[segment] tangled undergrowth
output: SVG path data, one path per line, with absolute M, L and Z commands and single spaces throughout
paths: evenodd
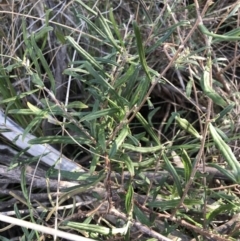
M 10 143 L 2 136 L 0 173 L 2 186 L 0 193 L 1 240 L 81 240 L 67 233 L 75 234 L 83 240 L 135 240 L 239 240 L 240 236 L 240 203 L 239 122 L 239 79 L 240 73 L 239 60 L 240 26 L 239 1 L 146 1 L 142 0 L 102 1 L 24 1 L 1 2 L 1 42 L 0 91 L 2 112 L 25 130 L 21 136 L 15 136 Z M 64 155 L 73 161 L 80 171 L 74 171 L 45 166 L 39 162 L 45 155 L 27 156 L 28 149 L 18 150 L 16 144 L 18 140 L 22 141 L 30 133 L 36 137 L 28 141 L 29 147 L 51 145 Z M 30 223 L 56 229 L 54 234 L 29 225 Z M 4 126 L 4 120 L 0 121 L 2 133 L 9 132 Z M 10 226 L 5 223 L 10 216 L 14 217 Z M 24 220 L 28 222 L 25 227 Z

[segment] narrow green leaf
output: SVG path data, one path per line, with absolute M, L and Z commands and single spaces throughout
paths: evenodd
M 16 216 L 19 220 L 22 220 L 22 218 L 21 214 L 18 209 L 16 202 L 14 205 L 14 209 Z M 30 234 L 29 233 L 28 229 L 24 227 L 21 227 L 22 230 L 25 236 L 25 237 L 29 237 Z
M 202 137 L 198 132 L 186 119 L 180 118 L 181 117 L 177 114 L 178 115 L 173 114 L 175 115 L 175 119 L 178 125 L 183 129 L 198 139 L 200 139 L 201 141 Z
M 238 28 L 234 31 L 229 33 L 227 33 L 223 35 L 217 34 L 210 32 L 209 31 L 203 24 L 199 24 L 198 26 L 201 32 L 206 35 L 209 36 L 213 37 L 216 40 L 213 42 L 228 41 L 239 41 L 240 39 L 240 28 Z
M 135 174 L 134 166 L 135 168 L 135 166 L 131 159 L 128 155 L 124 154 L 123 154 L 121 159 L 123 160 L 126 165 L 129 172 L 132 178 Z
M 82 102 L 80 101 L 74 101 L 70 103 L 67 105 L 67 108 L 73 108 L 84 109 L 89 107 Z
M 66 41 L 65 36 L 61 30 L 57 29 L 54 31 L 54 32 L 56 36 L 56 37 L 62 45 L 66 44 Z
M 43 118 L 39 115 L 34 118 L 32 120 L 29 124 L 24 130 L 24 131 L 22 135 L 22 140 L 24 140 L 27 134 L 32 130 L 34 126 L 39 126 L 41 123 L 42 119 Z
M 94 154 L 91 161 L 90 172 L 90 173 L 94 173 L 96 169 L 100 159 L 100 155 L 98 155 Z M 90 151 L 93 153 L 97 153 L 97 150 L 94 150 L 94 148 L 90 148 Z
M 103 32 L 100 28 L 97 27 L 96 24 L 93 23 L 89 18 L 84 16 L 85 15 L 79 14 L 77 14 L 77 18 L 78 17 L 82 19 L 87 23 L 89 27 L 96 31 L 97 34 L 101 36 L 105 39 L 107 38 L 106 34 L 104 33 Z
M 153 153 L 161 150 L 164 148 L 160 145 L 151 147 L 138 147 L 125 143 L 121 146 L 123 146 L 123 148 L 133 151 L 141 153 Z
M 36 114 L 38 114 L 42 113 L 42 110 L 37 107 L 33 105 L 29 102 L 27 102 L 27 104 L 30 110 Z
M 84 145 L 90 144 L 90 141 L 84 136 L 71 137 L 69 136 L 46 136 L 44 137 L 40 137 L 29 140 L 28 143 L 33 145 L 36 144 L 76 144 L 76 142 L 80 144 L 86 144 Z
M 143 212 L 135 205 L 134 206 L 134 213 L 138 221 L 144 225 L 147 225 L 145 226 L 151 227 L 152 223 L 152 221 L 151 223 L 147 215 Z M 157 239 L 155 240 L 157 241 Z
M 36 88 L 35 90 L 27 91 L 29 92 L 24 92 L 18 95 L 5 99 L 0 101 L 0 104 L 4 104 L 12 101 L 16 101 L 17 99 L 21 99 L 25 97 L 38 91 Z
M 125 139 L 127 136 L 129 132 L 129 130 L 128 126 L 124 125 L 121 131 L 116 139 L 113 143 L 112 147 L 109 153 L 109 158 L 113 158 L 116 153 L 122 144 L 125 140 Z
M 179 203 L 180 199 L 172 199 L 174 200 L 169 200 L 153 201 L 148 203 L 148 206 L 151 207 L 160 208 L 161 211 L 169 210 L 170 208 L 170 210 L 176 207 Z
M 91 83 L 95 84 L 95 83 L 100 86 L 102 90 L 101 91 L 101 96 L 106 95 L 109 93 L 112 95 L 113 95 L 114 101 L 117 101 L 120 106 L 124 101 L 124 99 L 118 95 L 118 94 L 108 81 L 101 75 L 100 75 L 98 71 L 97 71 L 91 66 L 89 62 L 85 62 L 84 64 L 85 68 L 90 72 L 87 72 L 95 78 Z M 99 92 L 98 95 L 96 96 L 99 96 Z M 108 100 L 111 101 L 113 100 Z M 106 97 L 107 99 L 107 96 Z
M 145 14 L 147 19 L 148 19 L 149 23 L 152 24 L 153 23 L 151 17 L 150 13 L 149 12 L 148 7 L 146 5 L 144 0 L 139 0 L 140 5 L 141 3 L 141 8 L 142 8 Z
M 174 182 L 176 186 L 179 196 L 182 197 L 183 193 L 183 191 L 181 185 L 180 178 L 177 173 L 176 171 L 169 160 L 168 159 L 165 153 L 163 151 L 162 155 L 166 165 L 167 169 L 170 173 L 172 176 L 174 180 Z
M 223 107 L 227 106 L 227 104 L 225 100 L 210 86 L 209 73 L 209 72 L 206 67 L 201 78 L 200 83 L 203 91 L 208 97 L 212 99 L 212 100 L 215 104 L 220 106 Z
M 101 13 L 102 12 L 98 12 L 99 19 L 102 26 L 102 28 L 105 33 L 107 37 L 107 38 L 118 51 L 122 50 L 121 49 L 116 42 L 112 34 L 112 32 L 110 28 L 109 27 L 109 23 L 107 23 L 106 19 L 105 19 Z
M 105 170 L 103 170 L 98 173 L 98 178 L 92 182 L 85 184 L 80 185 L 69 188 L 68 189 L 68 190 L 59 197 L 59 205 L 60 205 L 67 200 L 75 195 L 80 194 L 80 193 L 85 191 L 93 187 L 97 184 L 103 180 L 106 175 L 105 172 Z M 51 210 L 46 218 L 46 222 L 47 221 L 51 218 L 52 214 L 56 211 L 56 205 L 55 207 L 51 209 Z
M 20 181 L 21 185 L 21 188 L 23 195 L 26 201 L 27 199 L 28 201 L 29 196 L 28 198 L 28 192 L 26 186 L 26 170 L 24 165 L 21 170 L 21 183 Z
M 131 76 L 135 73 L 133 72 L 136 71 L 133 65 L 130 65 L 126 72 L 124 71 L 123 75 L 114 82 L 114 88 L 116 89 L 120 87 L 125 87 L 126 85 L 127 83 L 128 85 L 128 80 L 130 83 L 131 79 L 130 81 Z
M 136 22 L 137 21 L 133 21 L 134 32 L 135 34 L 137 45 L 138 52 L 141 65 L 142 65 L 144 71 L 147 76 L 149 81 L 151 82 L 152 79 L 148 68 L 145 56 L 145 53 L 142 40 L 141 34 L 138 26 Z
M 37 73 L 32 73 L 31 77 L 33 78 L 31 78 L 33 83 L 39 87 L 42 87 L 40 88 L 44 87 L 44 83 L 43 82 Z
M 128 187 L 128 189 L 125 199 L 125 206 L 128 216 L 133 210 L 133 198 L 134 192 L 132 184 L 130 183 Z
M 153 116 L 162 108 L 160 107 L 154 108 L 153 106 L 154 109 L 151 111 L 150 112 L 148 115 L 148 123 L 153 127 L 154 127 L 154 123 L 152 121 Z
M 24 17 L 22 20 L 22 29 L 24 42 L 26 46 L 26 51 L 25 55 L 27 56 L 29 53 L 29 55 L 32 60 L 34 64 L 34 66 L 38 74 L 41 75 L 41 69 L 39 65 L 37 56 L 36 55 L 35 50 L 34 52 L 31 44 L 31 43 L 29 39 L 28 34 L 26 27 L 26 20 Z
M 116 22 L 113 14 L 113 10 L 114 9 L 110 8 L 109 16 L 113 26 L 115 34 L 116 34 L 119 41 L 122 47 L 124 47 L 124 43 L 122 38 L 121 35 L 120 31 L 119 30 L 117 22 Z
M 8 113 L 11 114 L 17 114 L 24 115 L 28 115 L 32 114 L 32 110 L 28 109 L 11 109 L 13 110 L 9 110 Z
M 177 199 L 169 200 L 153 201 L 148 203 L 148 206 L 151 207 L 159 208 L 162 210 L 160 211 L 170 210 L 174 208 L 179 204 L 180 200 L 179 198 Z M 200 205 L 203 204 L 202 200 L 198 199 L 187 199 L 187 197 L 184 201 L 184 204 L 188 206 L 196 205 Z
M 223 131 L 219 128 L 215 127 L 215 129 L 221 137 L 222 138 L 224 142 L 228 143 L 230 140 L 227 135 L 226 135 L 224 131 Z
M 84 9 L 88 10 L 87 11 L 95 16 L 97 16 L 97 12 L 95 11 L 90 7 L 84 3 L 82 2 L 84 1 L 79 0 L 75 0 L 75 2 L 78 2 L 83 8 Z
M 92 224 L 88 224 L 76 222 L 74 222 L 66 221 L 62 223 L 62 227 L 61 225 L 60 228 L 64 229 L 65 228 L 63 225 L 64 225 L 77 231 L 82 231 L 84 230 L 88 232 L 98 233 L 104 235 L 117 235 L 115 234 L 125 235 L 128 229 L 128 228 L 127 224 L 125 227 L 121 228 L 112 228 L 112 229 L 105 227 L 97 225 Z
M 239 176 L 240 172 L 240 165 L 232 151 L 230 147 L 223 141 L 221 137 L 215 129 L 215 128 L 210 122 L 209 127 L 209 129 L 214 142 L 221 153 L 232 169 L 236 179 L 239 180 L 240 180 Z
M 117 67 L 121 67 L 120 64 L 115 61 L 116 55 L 116 53 L 112 53 L 110 54 L 109 54 L 103 57 L 97 57 L 95 58 L 97 62 L 98 61 L 100 63 L 106 65 L 104 64 L 112 65 Z
M 13 86 L 12 85 L 9 74 L 5 71 L 4 67 L 0 64 L 0 87 L 1 99 L 6 99 L 17 96 L 16 92 Z M 9 108 L 5 109 L 5 116 L 7 117 L 9 109 L 20 109 L 22 108 L 22 104 L 20 100 L 17 97 L 16 100 L 10 104 L 9 106 L 10 102 L 8 103 L 8 107 Z M 15 120 L 23 127 L 25 127 L 27 125 L 28 121 L 25 117 L 19 115 L 15 117 Z M 3 105 L 2 108 L 4 107 Z
M 98 176 L 96 175 L 92 175 L 91 173 L 81 172 L 73 172 L 61 170 L 61 177 L 69 180 L 83 182 L 93 182 L 97 180 L 98 178 Z M 57 178 L 60 170 L 54 169 L 48 174 L 48 177 Z
M 227 203 L 229 204 L 221 205 L 220 206 L 209 213 L 207 215 L 207 220 L 208 224 L 213 221 L 213 219 L 217 216 L 221 214 L 229 213 L 233 213 L 231 212 L 233 211 L 235 207 L 232 203 Z
M 100 125 L 98 127 L 98 142 L 100 145 L 103 152 L 104 154 L 106 151 L 106 141 L 105 130 L 104 126 Z
M 132 93 L 131 94 L 131 101 L 130 99 L 131 106 L 138 105 L 140 105 L 144 99 L 149 89 L 149 85 L 150 85 L 149 81 L 147 80 L 145 76 L 144 77 L 139 80 L 141 81 L 138 81 L 136 90 Z
M 192 90 L 193 83 L 193 79 L 192 79 L 188 81 L 186 88 L 186 95 L 189 99 L 190 98 Z
M 130 90 L 134 90 L 137 85 L 138 87 L 139 79 L 138 81 L 140 69 L 139 67 L 135 65 L 132 65 L 129 67 L 134 69 L 129 69 L 129 75 L 126 76 L 123 83 L 121 82 L 118 85 L 118 86 L 122 84 L 126 83 L 126 85 L 121 87 L 125 87 L 122 92 L 122 96 L 128 100 L 131 100 L 133 95 L 132 91 L 128 91 Z M 117 83 L 118 79 L 116 82 Z M 133 107 L 133 102 L 132 105 Z M 119 79 L 121 80 L 121 78 Z
M 154 164 L 156 160 L 155 158 L 148 158 L 147 160 L 140 162 L 133 162 L 133 166 L 136 167 L 140 168 L 149 167 L 152 165 L 154 165 Z
M 34 35 L 35 41 L 37 41 L 45 37 L 48 33 L 49 32 L 53 30 L 53 27 L 49 26 L 45 26 L 42 28 Z
M 190 178 L 192 170 L 192 165 L 191 160 L 187 153 L 184 149 L 182 149 L 181 156 L 181 158 L 183 162 L 184 166 L 185 182 L 188 182 Z
M 47 111 L 44 111 L 33 105 L 29 102 L 27 102 L 27 104 L 29 108 L 33 113 L 34 114 L 38 116 L 39 118 L 44 119 L 48 119 L 48 123 L 49 122 L 56 125 L 60 125 L 62 123 L 60 122 L 55 118 L 50 115 L 49 115 Z
M 194 220 L 194 218 L 192 218 L 188 215 L 189 214 L 179 213 L 179 219 L 183 220 L 181 219 L 187 220 L 191 223 L 195 225 L 197 227 L 202 228 L 202 224 L 199 223 Z
M 109 108 L 107 109 L 101 110 L 93 112 L 85 116 L 80 119 L 80 122 L 94 120 L 98 119 L 96 118 L 105 117 L 112 116 L 114 114 L 118 113 L 119 109 L 120 108 Z
M 215 121 L 217 122 L 221 120 L 227 113 L 231 112 L 231 111 L 235 106 L 237 104 L 234 103 L 232 103 L 230 104 L 221 111 L 218 115 L 217 119 Z
M 175 114 L 174 116 L 173 114 L 169 117 L 164 129 L 164 133 L 166 133 L 168 129 L 174 121 L 175 119 Z
M 141 123 L 144 128 L 149 134 L 152 137 L 156 144 L 160 145 L 159 146 L 161 145 L 159 139 L 154 130 L 150 125 L 141 114 L 139 111 L 136 115 L 136 117 L 140 123 Z
M 66 38 L 74 48 L 75 49 L 77 50 L 82 57 L 88 61 L 89 61 L 90 64 L 94 67 L 102 72 L 104 72 L 102 68 L 98 62 L 86 51 L 72 38 L 72 37 L 68 36 Z
M 49 80 L 51 84 L 51 89 L 54 94 L 56 92 L 55 79 L 52 72 L 51 71 L 49 67 L 49 65 L 46 60 L 40 48 L 38 47 L 34 38 L 34 35 L 31 35 L 31 43 L 32 47 L 40 60 L 43 67 L 48 76 Z
M 217 164 L 213 163 L 208 163 L 208 166 L 216 168 L 218 170 L 231 180 L 235 183 L 239 183 L 238 178 L 233 172 L 222 167 Z

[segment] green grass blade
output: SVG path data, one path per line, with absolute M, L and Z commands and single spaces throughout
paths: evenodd
M 109 14 L 110 19 L 113 26 L 114 31 L 122 47 L 124 47 L 124 43 L 120 32 L 119 29 L 117 22 L 116 22 L 113 14 L 113 10 L 111 7 Z
M 135 20 L 133 23 L 134 31 L 136 39 L 138 52 L 141 65 L 142 65 L 144 71 L 147 76 L 149 81 L 151 82 L 152 79 L 149 71 L 145 56 L 145 53 L 142 40 L 141 34 L 138 26 Z
M 183 190 L 182 190 L 180 178 L 173 166 L 169 160 L 164 152 L 163 151 L 162 156 L 165 162 L 167 170 L 169 171 L 172 176 L 174 180 L 174 182 L 176 186 L 179 196 L 182 197 L 183 193 Z
M 45 37 L 50 31 L 53 31 L 53 27 L 49 26 L 44 26 L 41 30 L 34 35 L 35 41 L 38 41 Z
M 34 35 L 31 35 L 31 43 L 32 47 L 40 60 L 43 67 L 48 76 L 51 86 L 51 89 L 54 94 L 56 90 L 55 84 L 56 85 L 54 77 L 49 67 L 49 65 L 46 60 L 41 50 L 37 45 L 35 40 Z
M 91 143 L 85 136 L 80 137 L 80 136 L 75 137 L 65 136 L 49 136 L 45 137 L 40 137 L 29 140 L 29 142 L 28 143 L 33 145 L 34 144 L 76 144 L 76 143 L 88 145 Z
M 160 145 L 151 147 L 140 147 L 134 146 L 130 144 L 125 143 L 122 145 L 125 149 L 141 153 L 154 153 L 159 151 L 163 149 L 164 148 Z
M 237 105 L 234 103 L 232 103 L 230 104 L 221 111 L 218 115 L 218 116 L 215 121 L 217 122 L 221 120 L 227 113 L 231 112 L 231 110 Z
M 26 19 L 23 19 L 22 22 L 22 29 L 24 42 L 26 46 L 25 55 L 28 56 L 28 54 L 33 62 L 34 66 L 34 67 L 39 76 L 41 76 L 41 70 L 40 65 L 39 65 L 37 56 L 32 47 L 31 42 L 29 39 L 26 27 Z
M 233 204 L 229 203 L 228 204 L 222 205 L 220 205 L 220 206 L 209 213 L 207 215 L 207 221 L 209 225 L 214 219 L 215 218 L 217 218 L 217 216 L 223 213 L 223 214 L 227 212 L 227 213 L 231 213 L 234 210 L 235 206 Z
M 17 101 L 15 100 L 20 99 L 25 98 L 25 97 L 38 91 L 38 89 L 37 89 L 30 91 L 26 92 L 22 92 L 21 94 L 8 98 L 5 99 L 0 101 L 0 104 L 4 104 L 10 102 Z
M 240 174 L 240 164 L 237 160 L 230 147 L 223 141 L 221 137 L 215 129 L 215 128 L 210 122 L 209 127 L 209 129 L 214 142 L 221 153 L 231 168 L 232 168 L 234 175 L 238 175 L 235 178 L 240 180 L 239 176 Z
M 126 226 L 122 228 L 109 228 L 97 225 L 92 224 L 88 224 L 76 222 L 74 222 L 66 221 L 61 224 L 63 225 L 59 227 L 64 229 L 64 225 L 73 229 L 77 231 L 81 231 L 86 230 L 84 231 L 98 233 L 104 235 L 117 235 L 115 234 L 125 235 L 128 229 L 128 227 Z
M 99 71 L 103 72 L 103 70 L 100 64 L 85 50 L 78 44 L 77 43 L 72 37 L 68 36 L 67 35 L 66 39 L 74 48 L 75 49 L 78 51 L 81 56 L 89 62 L 92 66 L 98 70 L 101 70 Z
M 100 22 L 100 23 L 102 26 L 102 28 L 105 33 L 107 37 L 107 38 L 110 42 L 116 49 L 116 50 L 120 51 L 121 49 L 120 47 L 116 42 L 112 34 L 112 30 L 109 28 L 109 24 L 100 12 L 98 14 Z
M 151 126 L 141 114 L 139 111 L 136 115 L 136 117 L 140 123 L 141 123 L 144 128 L 149 134 L 152 137 L 156 144 L 160 145 L 159 146 L 161 145 L 158 137 L 155 132 Z
M 42 116 L 38 116 L 40 115 L 37 116 L 34 118 L 32 120 L 24 130 L 23 134 L 22 135 L 22 140 L 24 140 L 26 136 L 33 128 L 34 126 L 36 130 L 36 128 L 40 125 L 42 120 Z M 35 130 L 31 131 L 34 132 L 34 131 Z
M 90 7 L 84 3 L 80 0 L 74 0 L 77 2 L 85 9 L 90 13 L 94 15 L 95 16 L 97 16 L 97 12 L 95 11 Z
M 133 168 L 137 165 L 133 165 L 136 163 L 133 163 L 131 159 L 128 155 L 124 154 L 123 154 L 121 158 L 122 160 L 123 158 L 123 160 L 126 165 L 129 172 L 132 178 L 133 176 L 134 178 L 135 173 L 135 169 Z
M 212 88 L 210 85 L 209 75 L 209 71 L 206 69 L 205 69 L 201 78 L 200 82 L 202 89 L 207 96 L 212 99 L 215 104 L 220 106 L 222 107 L 226 107 L 227 105 L 226 101 L 214 90 Z
M 174 208 L 179 204 L 180 200 L 181 199 L 172 199 L 174 200 L 169 200 L 153 201 L 148 203 L 148 206 L 151 207 L 159 208 L 162 210 L 160 211 L 170 210 Z M 184 204 L 189 206 L 196 205 L 201 205 L 203 203 L 202 200 L 198 199 L 187 199 L 187 197 L 184 201 Z
M 17 96 L 17 94 L 15 90 L 12 85 L 11 81 L 9 77 L 9 73 L 7 73 L 3 66 L 0 63 L 0 88 L 1 98 L 3 101 L 10 98 L 14 98 L 12 102 L 8 102 L 5 104 L 10 104 L 5 110 L 5 116 L 7 117 L 9 111 L 13 109 L 20 109 L 22 108 L 22 104 Z M 18 123 L 23 127 L 25 127 L 28 123 L 29 122 L 27 118 L 23 117 L 24 116 L 17 115 L 15 118 Z M 2 103 L 2 108 L 6 105 L 4 104 L 6 103 Z
M 95 31 L 96 31 L 96 33 L 103 37 L 105 39 L 107 38 L 106 34 L 92 22 L 89 18 L 84 16 L 85 15 L 79 14 L 77 14 L 77 18 L 78 17 L 85 21 L 88 25 L 90 27 Z
M 22 219 L 21 214 L 19 211 L 19 210 L 16 203 L 14 205 L 14 210 L 17 218 L 20 220 Z M 28 229 L 24 227 L 21 227 L 22 230 L 25 236 L 25 237 L 29 237 L 30 234 L 29 233 Z
M 109 158 L 113 158 L 115 154 L 116 154 L 118 150 L 124 142 L 129 132 L 129 128 L 125 125 L 124 125 L 118 136 L 113 143 L 112 147 L 109 153 Z
M 125 199 L 125 207 L 128 215 L 130 215 L 132 213 L 133 209 L 133 204 L 134 192 L 132 184 L 130 183 L 128 187 L 128 189 Z
M 134 76 L 136 69 L 132 64 L 131 64 L 125 73 L 118 79 L 114 82 L 114 88 L 116 89 L 120 87 L 123 87 L 132 82 L 133 82 L 131 78 Z
M 96 119 L 101 117 L 112 116 L 114 115 L 112 114 L 115 114 L 119 112 L 119 108 L 109 108 L 107 109 L 106 109 L 98 111 L 93 112 L 87 115 L 80 119 L 80 122 L 87 121 L 95 120 Z
M 206 35 L 209 36 L 213 37 L 215 39 L 214 42 L 217 43 L 215 42 L 228 41 L 239 41 L 240 39 L 240 28 L 238 28 L 234 31 L 231 31 L 223 35 L 217 34 L 210 32 L 209 31 L 203 24 L 199 24 L 198 26 L 201 32 Z
M 184 149 L 182 149 L 181 156 L 182 161 L 184 165 L 184 169 L 185 181 L 188 182 L 190 178 L 192 170 L 192 165 L 191 160 L 187 153 Z
M 174 113 L 175 117 L 175 119 L 177 123 L 182 129 L 186 131 L 190 134 L 196 138 L 200 140 L 202 139 L 202 137 L 198 132 L 186 119 L 180 118 L 180 116 L 179 115 Z
M 218 170 L 231 180 L 235 183 L 239 183 L 238 176 L 239 178 L 239 174 L 237 177 L 232 171 L 226 169 L 222 167 L 217 164 L 213 163 L 209 163 L 208 166 L 216 168 Z
M 145 14 L 147 19 L 148 19 L 149 23 L 152 24 L 152 19 L 147 7 L 144 0 L 139 0 L 140 3 L 143 10 Z
M 144 99 L 149 88 L 149 84 L 150 85 L 148 80 L 146 80 L 148 79 L 144 77 L 137 83 L 137 87 L 135 91 L 133 92 L 135 93 L 131 93 L 132 97 L 130 101 L 131 107 L 135 106 L 133 105 L 137 105 L 141 104 L 141 103 Z
M 134 206 L 134 215 L 136 216 L 137 220 L 143 224 L 149 227 L 151 227 L 152 223 L 151 221 L 150 223 L 149 217 L 135 205 Z M 153 241 L 157 241 L 157 239 L 155 240 L 151 240 Z

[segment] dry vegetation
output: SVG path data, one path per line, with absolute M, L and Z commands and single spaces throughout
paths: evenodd
M 86 0 L 61 1 L 57 0 L 43 1 L 20 1 L 6 0 L 0 2 L 1 16 L 0 33 L 1 37 L 0 74 L 1 129 L 0 162 L 0 240 L 206 240 L 240 240 L 240 191 L 239 134 L 240 68 L 239 64 L 240 22 L 240 1 L 178 0 L 161 1 L 157 0 L 114 1 L 104 0 L 98 1 Z M 37 154 L 41 148 L 50 148 L 48 144 L 58 150 L 52 168 L 46 153 Z M 9 138 L 9 124 L 14 123 L 20 132 Z M 68 170 L 70 158 L 76 171 Z M 53 236 L 49 228 L 57 229 Z M 40 230 L 38 224 L 49 229 Z M 63 159 L 59 166 L 58 157 Z M 26 144 L 21 150 L 21 142 Z

